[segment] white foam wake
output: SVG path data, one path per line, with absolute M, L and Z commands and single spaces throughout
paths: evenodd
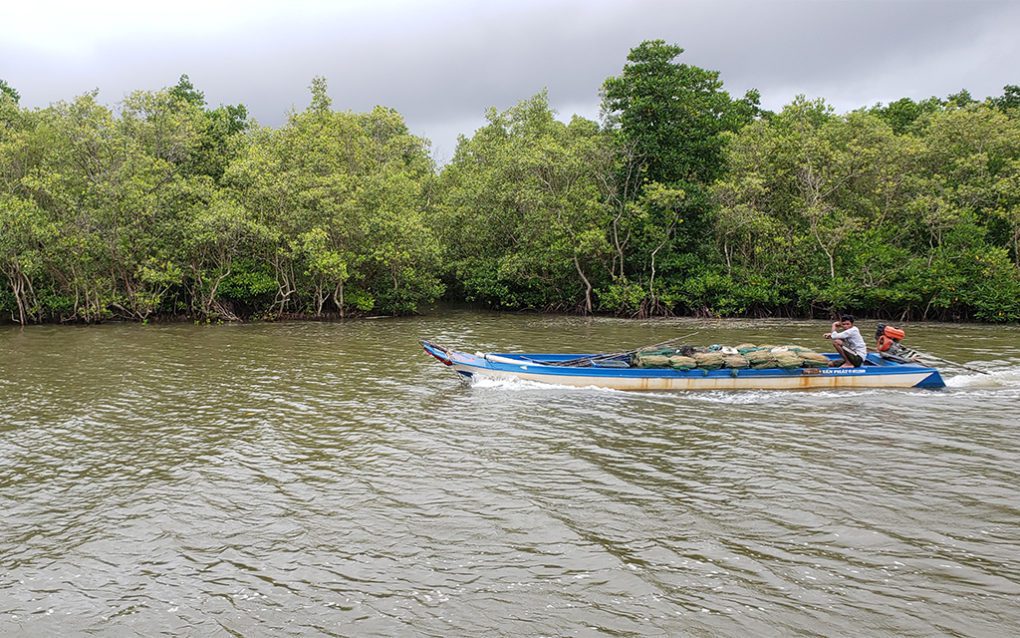
M 988 374 L 978 374 L 966 373 L 944 378 L 947 386 L 951 388 L 991 388 L 1020 387 L 1020 367 L 1013 366 L 1006 368 L 988 370 Z
M 474 375 L 470 381 L 470 387 L 475 388 L 508 390 L 512 391 L 555 390 L 559 391 L 566 390 L 572 390 L 595 391 L 617 393 L 622 392 L 609 388 L 590 386 L 574 386 L 541 382 L 517 378 L 496 378 L 479 375 Z

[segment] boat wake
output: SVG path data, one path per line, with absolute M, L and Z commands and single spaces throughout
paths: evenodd
M 469 382 L 470 387 L 482 389 L 495 389 L 515 391 L 532 391 L 537 390 L 548 391 L 552 390 L 559 391 L 567 390 L 576 391 L 591 391 L 608 392 L 616 394 L 627 394 L 622 391 L 613 389 L 593 386 L 574 386 L 533 381 L 524 379 L 512 378 L 505 379 L 488 377 L 476 374 Z
M 736 405 L 767 405 L 780 406 L 794 404 L 801 402 L 815 402 L 828 399 L 845 401 L 854 397 L 870 397 L 881 393 L 909 391 L 917 391 L 912 389 L 866 388 L 868 389 L 840 389 L 836 390 L 822 389 L 774 390 L 723 390 L 693 391 L 686 393 L 687 401 Z M 676 393 L 658 392 L 659 396 L 676 396 Z
M 945 378 L 946 385 L 950 388 L 987 389 L 1020 387 L 1020 366 L 1012 366 L 1005 368 L 989 370 L 988 374 L 971 374 L 967 373 Z
M 573 386 L 513 378 L 500 379 L 476 375 L 468 383 L 472 389 L 493 389 L 511 391 L 564 391 L 609 393 L 616 396 L 642 398 L 659 398 L 673 401 L 682 396 L 685 402 L 743 405 L 783 404 L 803 399 L 813 400 L 827 398 L 844 400 L 857 396 L 871 396 L 877 393 L 889 392 L 889 389 L 851 389 L 829 390 L 816 389 L 791 391 L 787 390 L 708 390 L 674 391 L 659 390 L 645 391 L 628 391 L 595 386 Z M 898 391 L 912 391 L 908 389 L 898 389 Z

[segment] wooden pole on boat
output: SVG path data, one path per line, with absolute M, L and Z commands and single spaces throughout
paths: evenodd
M 671 339 L 655 344 L 643 346 L 630 350 L 621 352 L 588 356 L 560 362 L 546 364 L 553 366 L 574 366 L 586 362 L 595 362 L 630 355 L 643 350 L 665 347 L 670 344 L 693 337 L 701 332 L 697 331 L 692 333 Z
M 920 357 L 927 358 L 966 370 L 985 375 L 989 375 L 992 373 L 975 368 L 935 356 L 925 352 L 921 352 L 913 349 Z

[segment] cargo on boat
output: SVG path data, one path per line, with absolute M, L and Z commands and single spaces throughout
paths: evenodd
M 607 388 L 621 390 L 775 390 L 855 388 L 943 388 L 945 384 L 938 370 L 920 363 L 887 356 L 883 353 L 870 353 L 860 367 L 833 367 L 829 365 L 841 359 L 834 353 L 810 353 L 815 357 L 802 356 L 796 365 L 777 348 L 762 356 L 755 356 L 758 350 L 741 355 L 745 363 L 734 363 L 734 354 L 718 351 L 718 357 L 676 355 L 645 355 L 644 360 L 633 352 L 614 355 L 592 354 L 526 354 L 468 353 L 449 349 L 429 341 L 421 341 L 424 351 L 465 378 L 478 376 L 497 379 L 518 379 L 566 386 Z M 649 357 L 665 357 L 661 366 L 649 365 Z

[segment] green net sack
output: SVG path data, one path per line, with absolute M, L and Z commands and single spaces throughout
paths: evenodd
M 689 370 L 697 367 L 697 362 L 694 358 L 681 355 L 677 355 L 669 357 L 670 366 L 675 369 L 680 370 Z
M 801 357 L 791 351 L 786 351 L 775 354 L 776 366 L 783 369 L 790 369 L 799 368 L 801 365 Z
M 807 351 L 799 353 L 802 360 L 802 367 L 821 368 L 828 367 L 830 363 L 830 360 L 822 354 L 811 351 Z
M 718 352 L 707 352 L 705 353 L 696 353 L 692 356 L 696 362 L 698 368 L 709 370 L 716 370 L 721 368 L 724 363 L 724 355 Z
M 642 368 L 661 368 L 670 366 L 670 357 L 666 355 L 656 354 L 646 354 L 640 353 L 635 358 L 636 366 Z
M 777 367 L 776 358 L 769 350 L 761 349 L 749 352 L 746 356 L 751 368 L 756 369 L 774 368 Z
M 749 367 L 749 363 L 747 358 L 739 354 L 733 354 L 724 357 L 724 365 L 726 368 L 737 369 L 744 369 Z
M 774 356 L 769 350 L 757 349 L 749 352 L 745 355 L 750 365 L 754 366 L 766 362 L 770 362 L 774 363 Z

